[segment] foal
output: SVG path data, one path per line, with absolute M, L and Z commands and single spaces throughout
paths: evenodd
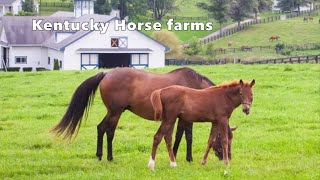
M 178 117 L 188 122 L 211 122 L 212 126 L 207 148 L 202 160 L 202 164 L 206 163 L 209 151 L 213 144 L 215 143 L 217 135 L 220 133 L 224 164 L 229 165 L 228 148 L 228 129 L 229 119 L 234 109 L 242 104 L 243 112 L 248 115 L 250 111 L 250 109 L 253 99 L 253 93 L 252 88 L 256 82 L 253 79 L 251 83 L 240 80 L 232 81 L 220 85 L 200 90 L 179 86 L 176 85 L 154 91 L 151 95 L 150 99 L 155 112 L 154 119 L 163 120 L 157 132 L 154 137 L 152 152 L 148 166 L 153 171 L 155 164 L 155 157 L 157 148 L 163 136 L 164 137 L 169 155 L 170 159 L 170 166 L 175 167 L 176 163 L 174 155 L 171 146 L 173 128 L 177 117 Z

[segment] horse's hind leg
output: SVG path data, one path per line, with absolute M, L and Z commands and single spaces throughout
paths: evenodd
M 107 146 L 108 151 L 107 158 L 108 161 L 112 161 L 113 159 L 113 150 L 112 143 L 114 136 L 115 130 L 118 123 L 119 119 L 121 115 L 121 112 L 117 113 L 112 113 L 109 120 L 107 121 L 106 122 L 106 131 L 105 131 L 107 135 L 107 142 L 108 148 Z
M 213 144 L 215 143 L 216 137 L 217 136 L 219 132 L 217 131 L 219 130 L 217 126 L 215 124 L 215 127 L 213 123 L 211 129 L 211 130 L 207 146 L 205 153 L 202 159 L 202 163 L 203 165 L 206 164 L 209 152 Z
M 193 127 L 193 123 L 185 122 L 185 137 L 187 145 L 186 160 L 189 162 L 193 161 L 192 154 L 192 135 Z
M 110 114 L 108 113 L 97 127 L 97 148 L 96 155 L 100 161 L 102 159 L 103 149 L 103 139 L 104 133 L 106 129 L 106 123 L 110 118 Z
M 172 148 L 172 136 L 175 120 L 176 122 L 176 118 L 173 118 L 175 119 L 171 119 L 173 120 L 169 122 L 169 128 L 168 128 L 166 133 L 165 133 L 164 137 L 166 144 L 170 160 L 170 165 L 171 167 L 175 167 L 177 166 L 174 154 Z
M 179 117 L 177 128 L 175 139 L 173 150 L 174 156 L 176 157 L 179 146 L 184 132 L 185 130 L 185 126 L 183 120 L 182 121 Z

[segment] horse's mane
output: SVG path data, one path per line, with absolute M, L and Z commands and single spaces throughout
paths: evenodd
M 205 81 L 211 86 L 215 86 L 215 85 L 210 79 L 205 76 L 202 75 L 198 73 L 194 70 L 190 68 L 186 67 L 181 67 L 183 68 L 179 68 L 174 70 L 168 73 L 176 73 L 180 72 L 185 73 L 188 79 L 190 78 L 191 80 L 191 78 L 201 81 L 199 80 L 203 80 Z
M 240 80 L 232 80 L 234 81 L 224 82 L 223 83 L 216 85 L 218 86 L 210 87 L 213 88 L 223 88 L 232 87 L 240 85 Z M 251 83 L 247 81 L 243 81 L 244 86 L 249 86 L 250 84 Z

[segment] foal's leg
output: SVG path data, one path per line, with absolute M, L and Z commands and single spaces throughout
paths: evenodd
M 174 156 L 177 157 L 177 153 L 179 146 L 180 143 L 184 132 L 185 130 L 185 126 L 183 120 L 179 118 L 177 128 L 175 139 L 173 150 Z
M 103 149 L 103 139 L 104 133 L 106 129 L 106 123 L 110 118 L 110 114 L 108 111 L 108 113 L 97 127 L 97 148 L 96 155 L 100 161 L 102 159 Z
M 175 167 L 177 166 L 174 154 L 172 148 L 172 135 L 175 121 L 176 121 L 175 117 L 171 122 L 170 120 L 169 126 L 166 133 L 165 133 L 164 137 L 166 144 L 170 160 L 170 165 L 171 167 Z
M 209 152 L 212 146 L 215 142 L 216 140 L 216 136 L 217 136 L 219 132 L 217 131 L 219 130 L 217 126 L 216 125 L 214 126 L 212 122 L 212 125 L 210 135 L 208 141 L 207 147 L 204 155 L 202 159 L 202 163 L 203 165 L 206 164 Z
M 167 127 L 167 123 L 163 120 L 159 128 L 154 136 L 154 140 L 153 143 L 151 156 L 149 161 L 148 166 L 150 170 L 154 170 L 155 164 L 155 159 L 157 148 L 161 141 L 163 136 L 164 136 L 164 132 L 166 131 Z
M 121 115 L 121 112 L 117 113 L 112 113 L 112 115 L 108 121 L 106 123 L 106 131 L 105 131 L 107 135 L 107 143 L 108 147 L 106 148 L 108 149 L 107 158 L 108 161 L 112 161 L 113 159 L 113 152 L 112 143 L 114 136 L 115 130 L 118 123 L 119 119 Z
M 224 122 L 223 122 L 219 129 L 220 129 L 221 137 L 222 146 L 223 152 L 223 158 L 225 165 L 228 165 L 229 164 L 228 151 L 228 121 L 227 124 Z

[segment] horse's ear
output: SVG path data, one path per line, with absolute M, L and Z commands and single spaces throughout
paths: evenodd
M 250 85 L 252 88 L 255 84 L 255 80 L 254 78 L 250 84 Z
M 231 128 L 230 127 L 231 131 L 235 131 L 238 127 L 236 126 Z
M 240 85 L 243 86 L 243 81 L 244 80 L 240 79 Z

